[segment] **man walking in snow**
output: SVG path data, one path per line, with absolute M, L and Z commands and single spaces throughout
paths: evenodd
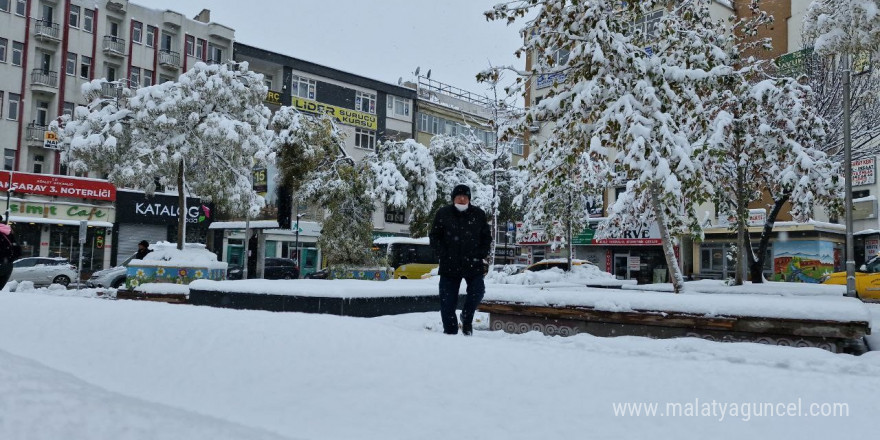
M 460 316 L 462 332 L 466 336 L 472 334 L 472 322 L 475 311 L 485 292 L 484 277 L 484 261 L 490 250 L 492 238 L 486 215 L 483 210 L 470 204 L 471 194 L 470 188 L 465 185 L 458 185 L 453 189 L 452 196 L 453 204 L 442 208 L 436 213 L 429 236 L 431 246 L 439 257 L 439 292 L 444 333 L 449 334 L 458 334 L 458 324 L 455 314 L 458 298 L 458 291 L 463 278 L 467 284 L 467 296 Z

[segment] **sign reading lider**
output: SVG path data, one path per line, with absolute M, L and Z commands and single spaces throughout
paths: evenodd
M 75 205 L 64 205 L 48 203 L 18 202 L 12 202 L 9 207 L 11 215 L 58 220 L 97 220 L 109 222 L 114 222 L 113 210 L 109 208 L 91 206 Z
M 876 179 L 876 168 L 874 156 L 869 158 L 865 158 L 852 161 L 852 186 L 856 186 L 871 185 L 875 183 Z
M 377 116 L 350 109 L 342 108 L 294 96 L 292 98 L 292 104 L 297 110 L 309 113 L 318 114 L 326 114 L 333 117 L 343 124 L 375 130 L 377 130 Z
M 100 200 L 115 201 L 116 197 L 116 188 L 110 182 L 50 175 L 15 172 L 12 176 L 12 188 L 14 192 L 21 193 Z M 8 191 L 10 184 L 10 173 L 6 171 L 0 171 L 0 191 Z

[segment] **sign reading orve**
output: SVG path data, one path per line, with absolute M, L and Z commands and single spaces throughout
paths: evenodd
M 12 188 L 15 192 L 20 193 L 77 198 L 112 201 L 116 201 L 116 189 L 114 185 L 106 181 L 51 175 L 14 172 L 12 176 Z M 8 191 L 10 183 L 10 171 L 0 171 L 0 191 Z

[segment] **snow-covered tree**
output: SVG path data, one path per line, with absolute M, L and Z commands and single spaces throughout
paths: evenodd
M 492 186 L 484 182 L 491 168 L 491 158 L 486 154 L 482 144 L 475 137 L 463 136 L 436 135 L 432 139 L 428 149 L 435 167 L 436 183 L 434 196 L 431 208 L 424 212 L 415 213 L 412 217 L 410 222 L 411 236 L 427 236 L 432 220 L 433 213 L 441 207 L 451 203 L 450 195 L 454 187 L 459 184 L 464 184 L 470 187 L 472 194 L 471 203 L 489 212 L 493 202 Z
M 545 144 L 556 145 L 537 152 L 535 160 L 548 160 L 545 175 L 530 174 L 530 180 L 549 180 L 546 188 L 551 189 L 570 176 L 571 166 L 580 162 L 586 164 L 599 163 L 607 153 L 614 175 L 633 181 L 627 185 L 633 195 L 621 198 L 651 209 L 639 213 L 619 202 L 611 209 L 611 221 L 600 227 L 600 235 L 614 232 L 617 228 L 654 221 L 658 224 L 663 241 L 664 253 L 675 290 L 683 289 L 683 279 L 674 251 L 674 237 L 679 234 L 699 234 L 701 230 L 694 214 L 696 205 L 705 199 L 712 188 L 703 178 L 701 163 L 696 161 L 695 136 L 710 123 L 703 102 L 711 87 L 710 78 L 730 72 L 724 47 L 730 38 L 720 24 L 710 20 L 708 0 L 622 2 L 614 0 L 578 1 L 556 0 L 524 0 L 499 4 L 486 14 L 488 18 L 513 21 L 537 5 L 537 16 L 530 21 L 525 44 L 520 51 L 533 54 L 533 72 L 520 72 L 525 78 L 539 74 L 565 73 L 565 81 L 529 110 L 521 129 L 540 119 L 554 124 Z M 663 18 L 651 26 L 639 26 L 647 15 L 657 10 L 664 10 Z M 558 49 L 568 49 L 568 60 L 557 66 L 555 54 Z M 522 81 L 511 92 L 518 92 L 527 81 Z M 581 175 L 588 183 L 592 176 Z
M 412 216 L 424 216 L 430 214 L 437 195 L 437 179 L 434 162 L 428 148 L 412 139 L 401 141 L 393 141 L 382 143 L 378 146 L 376 154 L 369 155 L 364 159 L 372 171 L 371 196 L 384 206 L 410 209 Z
M 748 74 L 738 73 L 726 78 L 730 87 L 718 96 L 716 119 L 711 130 L 708 166 L 711 178 L 716 184 L 718 200 L 716 208 L 720 215 L 732 217 L 737 231 L 737 266 L 735 282 L 738 286 L 745 280 L 747 271 L 751 265 L 753 282 L 761 282 L 764 259 L 773 225 L 785 202 L 791 202 L 791 214 L 799 221 L 805 221 L 811 216 L 815 202 L 826 205 L 833 211 L 837 209 L 842 193 L 837 164 L 817 148 L 823 142 L 825 123 L 809 104 L 810 89 L 791 78 L 767 79 L 760 81 L 749 81 Z M 752 251 L 748 233 L 749 205 L 760 198 L 765 191 L 772 197 L 774 204 L 766 221 L 757 258 Z
M 880 7 L 880 0 L 813 0 L 804 17 L 803 32 L 813 42 L 815 51 L 821 55 L 847 54 L 853 56 L 862 52 L 873 53 L 880 51 Z
M 194 194 L 211 201 L 227 212 L 256 214 L 264 200 L 253 190 L 250 179 L 253 167 L 273 160 L 269 146 L 272 134 L 267 128 L 270 112 L 263 102 L 267 89 L 262 80 L 262 75 L 249 71 L 246 63 L 209 65 L 199 62 L 175 81 L 138 89 L 117 108 L 115 100 L 94 99 L 88 107 L 77 107 L 63 129 L 65 142 L 70 143 L 66 158 L 71 171 L 104 173 L 117 186 L 141 188 L 152 191 L 156 182 L 167 187 L 177 187 L 180 207 L 178 248 L 183 249 L 185 235 L 186 194 Z M 94 97 L 100 84 L 93 82 L 83 87 L 86 95 Z

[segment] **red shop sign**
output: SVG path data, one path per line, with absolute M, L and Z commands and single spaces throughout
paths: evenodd
M 106 181 L 101 180 L 77 178 L 62 176 L 16 172 L 12 174 L 12 187 L 15 192 L 22 193 L 63 197 L 115 201 L 116 197 L 116 189 L 114 185 Z M 10 184 L 10 171 L 0 171 L 0 191 L 7 191 Z

